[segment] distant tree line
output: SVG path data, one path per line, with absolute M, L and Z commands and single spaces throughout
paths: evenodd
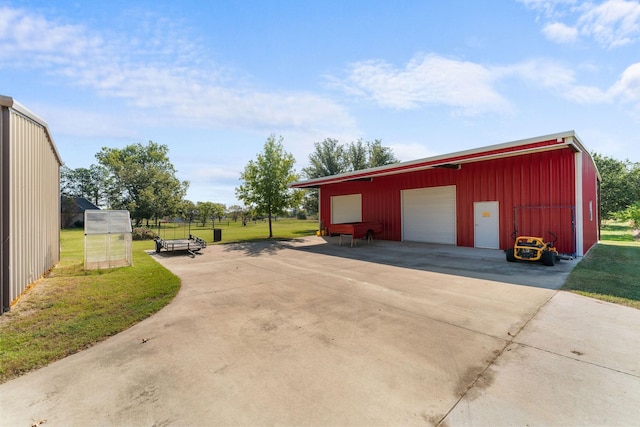
M 249 218 L 266 217 L 269 221 L 269 237 L 273 236 L 271 219 L 291 209 L 294 213 L 317 213 L 317 193 L 290 189 L 289 185 L 302 177 L 293 170 L 295 158 L 284 150 L 282 136 L 278 139 L 272 134 L 266 141 L 262 152 L 247 164 L 240 176 L 242 183 L 236 189 L 236 195 L 246 206 L 233 205 L 228 208 L 223 204 L 206 201 L 194 202 L 184 199 L 190 182 L 178 180 L 176 171 L 169 158 L 167 146 L 150 141 L 145 145 L 138 143 L 121 148 L 103 147 L 95 156 L 98 162 L 86 168 L 73 169 L 63 166 L 61 170 L 61 191 L 63 198 L 63 211 L 72 198 L 83 197 L 101 208 L 128 210 L 136 227 L 151 222 L 157 225 L 158 221 L 168 218 L 178 217 L 185 221 L 204 224 L 229 217 L 234 221 L 242 220 L 244 225 Z M 380 139 L 372 142 L 360 140 L 344 146 L 334 139 L 329 138 L 314 144 L 315 150 L 309 156 L 309 166 L 302 170 L 307 179 L 384 165 L 397 162 L 390 148 L 382 146 Z
M 284 150 L 281 137 L 277 140 L 272 134 L 266 141 L 262 152 L 247 164 L 240 176 L 242 184 L 236 188 L 236 195 L 246 206 L 233 205 L 228 208 L 223 204 L 206 201 L 194 202 L 184 199 L 190 182 L 176 178 L 176 171 L 168 156 L 168 147 L 151 141 L 145 145 L 139 143 L 120 148 L 102 148 L 96 155 L 97 163 L 85 168 L 70 169 L 64 165 L 61 170 L 61 189 L 64 209 L 66 203 L 65 198 L 84 197 L 99 207 L 128 210 L 135 224 L 139 225 L 177 216 L 186 221 L 198 222 L 203 225 L 210 221 L 230 218 L 235 221 L 262 216 L 269 218 L 271 238 L 271 217 L 284 214 L 287 209 L 314 214 L 318 211 L 318 190 L 295 190 L 288 188 L 291 183 L 302 177 L 293 170 L 294 158 Z M 314 144 L 314 151 L 309 155 L 308 165 L 302 169 L 302 176 L 310 179 L 391 164 L 398 162 L 390 148 L 383 146 L 381 140 L 367 141 L 360 140 L 343 145 L 336 139 L 328 138 Z M 593 152 L 594 160 L 602 177 L 601 190 L 601 213 L 603 219 L 633 220 L 636 228 L 640 228 L 640 163 L 616 159 Z
M 601 213 L 603 219 L 609 219 L 630 220 L 634 222 L 635 228 L 640 228 L 640 163 L 634 162 L 628 160 L 619 160 L 593 152 L 592 156 L 596 164 L 602 178 L 601 187 Z
M 98 161 L 98 165 L 92 165 L 88 168 L 71 169 L 64 167 L 61 172 L 61 191 L 63 196 L 72 197 L 84 197 L 98 206 L 129 211 L 137 227 L 145 220 L 158 220 L 176 212 L 186 193 L 189 183 L 178 179 L 175 175 L 176 171 L 168 156 L 168 147 L 151 141 L 146 145 L 138 143 L 127 146 L 121 149 L 104 147 L 95 156 Z
M 180 181 L 176 176 L 176 171 L 168 156 L 169 150 L 167 146 L 151 142 L 145 145 L 138 143 L 121 148 L 111 148 L 103 147 L 95 156 L 98 163 L 86 168 L 73 169 L 63 166 L 61 170 L 61 191 L 63 198 L 62 205 L 64 210 L 70 206 L 69 199 L 83 197 L 99 207 L 103 208 L 128 210 L 135 225 L 140 226 L 146 219 L 146 226 L 151 220 L 157 224 L 157 220 L 182 214 L 184 219 L 201 220 L 224 215 L 224 205 L 207 202 L 200 202 L 196 205 L 184 199 L 189 183 L 185 181 Z

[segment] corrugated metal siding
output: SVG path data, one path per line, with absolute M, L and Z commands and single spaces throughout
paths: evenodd
M 60 179 L 59 170 L 60 165 L 44 127 L 40 124 L 19 113 L 10 110 L 10 182 L 9 186 L 10 222 L 9 250 L 10 278 L 10 300 L 15 300 L 26 288 L 59 261 L 59 234 L 60 214 L 59 183 Z
M 594 245 L 599 241 L 599 212 L 599 201 L 597 196 L 598 192 L 598 175 L 596 167 L 592 158 L 587 152 L 582 152 L 582 188 L 583 192 L 582 196 L 583 212 L 583 251 L 585 253 Z
M 500 201 L 500 246 L 503 250 L 513 244 L 512 234 L 514 230 L 514 207 L 566 206 L 566 208 L 520 210 L 518 233 L 540 235 L 548 239 L 547 231 L 554 231 L 558 236 L 557 246 L 561 252 L 573 253 L 575 249 L 572 226 L 571 207 L 575 205 L 575 164 L 574 153 L 569 147 L 547 151 L 463 164 L 460 170 L 446 169 L 432 169 L 374 178 L 370 181 L 360 181 L 331 184 L 322 186 L 320 207 L 321 217 L 328 226 L 330 217 L 330 197 L 334 195 L 362 193 L 363 221 L 376 221 L 382 223 L 385 230 L 379 238 L 391 240 L 401 240 L 401 210 L 400 191 L 406 189 L 450 185 L 457 185 L 457 245 L 474 247 L 474 229 L 473 202 Z
M 10 296 L 9 254 L 9 236 L 10 232 L 9 213 L 9 180 L 10 176 L 9 171 L 9 145 L 10 135 L 9 130 L 10 114 L 8 108 L 0 103 L 0 206 L 0 310 L 0 314 L 9 309 L 9 305 L 11 301 Z
M 575 203 L 574 172 L 574 154 L 569 148 L 463 165 L 458 183 L 460 187 L 458 194 L 458 246 L 474 246 L 473 202 L 490 201 L 499 201 L 500 211 L 500 248 L 505 249 L 513 244 L 513 234 L 540 236 L 550 240 L 549 230 L 558 235 L 557 245 L 562 252 L 573 253 L 575 249 L 572 227 L 572 207 Z

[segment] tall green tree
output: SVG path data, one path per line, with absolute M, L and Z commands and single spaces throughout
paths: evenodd
M 595 153 L 592 155 L 602 178 L 601 189 L 601 211 L 603 219 L 609 219 L 614 217 L 636 203 L 640 201 L 640 164 L 631 162 L 627 160 L 622 161 Z
M 206 226 L 206 221 L 211 217 L 214 210 L 214 202 L 197 202 L 196 206 L 198 214 L 198 219 L 202 227 Z
M 343 146 L 336 139 L 326 138 L 324 141 L 314 143 L 314 150 L 309 156 L 309 165 L 302 169 L 303 174 L 309 179 L 339 174 L 347 171 L 348 159 L 348 154 Z M 309 189 L 304 194 L 302 202 L 303 207 L 308 214 L 315 214 L 318 210 L 318 190 L 314 189 Z
M 345 146 L 341 144 L 335 139 L 328 138 L 323 141 L 314 143 L 314 150 L 309 156 L 309 166 L 302 169 L 305 176 L 310 179 L 339 174 L 346 172 L 381 166 L 398 162 L 391 148 L 383 146 L 381 139 L 371 142 L 360 139 Z M 310 214 L 318 213 L 318 189 L 308 189 L 304 195 L 302 203 L 306 212 Z
M 308 178 L 314 178 L 338 174 L 347 171 L 347 154 L 344 147 L 335 139 L 329 138 L 319 142 L 314 143 L 314 150 L 309 156 L 309 166 L 302 169 L 303 174 Z
M 182 221 L 190 223 L 198 219 L 200 215 L 200 211 L 198 207 L 201 203 L 195 204 L 189 200 L 182 200 L 177 204 L 176 212 L 182 220 Z
M 367 167 L 371 168 L 396 163 L 400 161 L 394 156 L 392 148 L 383 146 L 381 140 L 375 140 L 372 142 L 367 142 L 367 150 L 368 154 Z
M 244 209 L 244 208 L 238 205 L 233 205 L 228 208 L 227 213 L 232 219 L 235 223 L 238 219 L 238 218 L 242 216 Z
M 389 164 L 397 163 L 399 160 L 395 157 L 391 148 L 383 146 L 381 140 L 367 141 L 360 140 L 350 143 L 346 149 L 347 155 L 347 170 L 353 171 L 382 166 Z
M 284 151 L 281 136 L 277 142 L 272 134 L 265 143 L 263 152 L 258 154 L 255 161 L 251 160 L 246 166 L 240 178 L 244 183 L 236 188 L 236 196 L 248 206 L 254 209 L 259 213 L 267 216 L 269 225 L 269 238 L 273 238 L 272 217 L 283 213 L 287 208 L 294 207 L 299 201 L 299 193 L 287 187 L 299 178 L 293 168 L 295 161 L 294 156 Z
M 72 169 L 63 165 L 60 171 L 61 175 L 61 193 L 66 196 L 72 198 L 82 197 L 85 198 L 97 206 L 105 206 L 107 203 L 107 190 L 109 186 L 108 170 L 100 165 L 92 165 L 88 168 L 81 168 Z
M 138 143 L 127 146 L 121 149 L 104 147 L 96 155 L 97 160 L 108 172 L 110 180 L 110 186 L 108 194 L 109 205 L 115 209 L 128 209 L 137 226 L 144 220 L 158 219 L 175 213 L 186 192 L 189 182 L 179 180 L 176 176 L 176 171 L 168 156 L 168 146 L 150 142 L 146 145 Z
M 353 142 L 348 145 L 346 149 L 347 155 L 347 169 L 350 171 L 360 170 L 368 168 L 368 152 L 366 143 L 361 140 Z
M 214 203 L 213 205 L 213 209 L 210 217 L 214 223 L 217 218 L 219 222 L 221 222 L 223 217 L 224 217 L 227 210 L 225 204 L 219 203 Z

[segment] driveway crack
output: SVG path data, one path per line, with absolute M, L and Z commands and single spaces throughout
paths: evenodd
M 516 340 L 517 336 L 530 324 L 532 320 L 536 318 L 542 309 L 556 296 L 559 291 L 557 289 L 544 303 L 540 305 L 532 316 L 519 328 L 515 334 L 507 333 L 511 338 L 505 341 L 505 344 L 499 352 L 489 361 L 487 365 L 466 388 L 466 389 L 447 412 L 436 424 L 436 426 L 443 426 L 444 421 L 448 416 L 469 393 L 474 388 L 478 382 L 484 375 L 495 363 L 498 358 L 500 358 L 509 346 L 514 343 L 519 344 Z

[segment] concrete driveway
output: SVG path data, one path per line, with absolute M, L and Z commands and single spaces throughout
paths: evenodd
M 173 303 L 152 317 L 98 345 L 0 386 L 0 425 L 23 426 L 45 420 L 48 426 L 123 425 L 187 426 L 226 425 L 637 425 L 640 418 L 640 311 L 556 291 L 576 261 L 562 263 L 554 267 L 506 263 L 503 252 L 383 241 L 352 248 L 316 237 L 283 243 L 259 243 L 210 246 L 196 258 L 169 254 L 151 255 L 182 278 L 183 286 Z

